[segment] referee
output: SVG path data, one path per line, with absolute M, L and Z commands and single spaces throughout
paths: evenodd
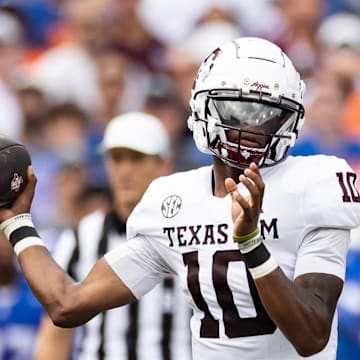
M 49 318 L 45 317 L 40 328 L 37 341 L 34 360 L 154 360 L 191 360 L 190 309 L 183 298 L 177 278 L 170 276 L 137 302 L 99 314 L 83 326 L 75 330 L 55 327 Z M 99 210 L 83 218 L 76 229 L 65 230 L 58 240 L 54 253 L 55 260 L 77 281 L 82 280 L 89 271 L 96 260 L 120 243 L 126 240 L 126 220 L 153 178 L 166 174 L 170 168 L 169 137 L 158 119 L 145 113 L 135 112 L 125 114 L 112 119 L 105 130 L 103 141 L 101 147 L 104 154 L 107 175 L 112 197 L 112 209 L 107 213 Z

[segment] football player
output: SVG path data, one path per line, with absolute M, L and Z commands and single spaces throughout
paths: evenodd
M 286 156 L 289 148 L 293 146 L 304 120 L 304 83 L 288 58 L 279 47 L 263 39 L 246 37 L 234 40 L 214 50 L 203 62 L 195 79 L 190 102 L 192 114 L 188 122 L 199 150 L 213 154 L 213 165 L 160 178 L 152 183 L 130 216 L 127 226 L 128 241 L 106 254 L 93 268 L 83 282 L 75 283 L 55 264 L 36 232 L 29 213 L 36 180 L 30 169 L 28 188 L 10 208 L 0 211 L 1 227 L 14 247 L 26 279 L 56 325 L 67 327 L 80 325 L 102 311 L 135 301 L 144 295 L 170 273 L 178 274 L 185 295 L 193 311 L 191 323 L 194 359 L 218 360 L 221 356 L 228 360 L 249 359 L 297 359 L 310 355 L 314 359 L 335 359 L 337 343 L 337 327 L 336 304 L 342 289 L 350 229 L 360 225 L 360 196 L 355 186 L 356 174 L 343 159 L 327 156 L 297 157 Z

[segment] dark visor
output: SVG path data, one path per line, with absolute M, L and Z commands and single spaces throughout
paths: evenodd
M 286 122 L 293 113 L 292 111 L 275 106 L 254 101 L 238 100 L 228 100 L 211 98 L 209 101 L 208 108 L 211 116 L 221 121 L 225 125 L 233 127 L 240 127 L 244 126 L 256 128 L 259 128 L 269 134 L 274 133 Z

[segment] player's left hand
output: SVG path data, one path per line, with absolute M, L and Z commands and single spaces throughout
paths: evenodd
M 231 195 L 232 199 L 232 219 L 234 223 L 233 235 L 240 236 L 246 235 L 254 231 L 258 225 L 259 216 L 261 211 L 265 186 L 256 163 L 251 163 L 249 168 L 245 169 L 243 174 L 239 175 L 239 180 L 249 191 L 249 196 L 244 196 L 239 193 L 236 182 L 231 178 L 227 178 L 225 181 L 225 186 L 227 190 Z

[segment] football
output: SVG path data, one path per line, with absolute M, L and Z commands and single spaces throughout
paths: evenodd
M 23 190 L 27 183 L 27 169 L 31 162 L 31 158 L 29 153 L 25 146 L 17 141 L 5 135 L 0 134 L 0 207 L 11 204 Z

